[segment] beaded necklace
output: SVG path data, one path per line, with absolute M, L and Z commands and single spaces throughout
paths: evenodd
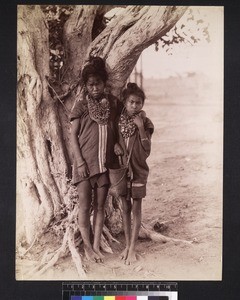
M 137 127 L 135 123 L 133 121 L 133 117 L 128 115 L 126 109 L 124 109 L 121 114 L 120 117 L 119 121 L 120 131 L 123 137 L 123 138 L 127 138 L 133 135 Z
M 88 107 L 90 118 L 96 122 L 101 125 L 106 125 L 108 121 L 110 113 L 110 105 L 108 99 L 104 97 L 99 102 L 88 95 L 87 96 Z

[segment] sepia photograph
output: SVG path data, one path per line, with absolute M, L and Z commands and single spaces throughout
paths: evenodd
M 223 150 L 224 88 L 223 84 L 224 44 L 224 8 L 220 6 L 92 5 L 17 5 L 17 84 L 16 107 L 17 112 L 16 231 L 15 279 L 19 281 L 32 280 L 91 280 L 222 281 L 223 211 Z

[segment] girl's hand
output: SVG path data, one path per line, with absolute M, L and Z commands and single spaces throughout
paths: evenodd
M 88 177 L 89 173 L 89 171 L 87 167 L 87 165 L 85 162 L 84 164 L 78 167 L 77 166 L 78 172 L 78 173 L 81 177 L 85 178 L 83 177 Z
M 135 116 L 134 117 L 133 121 L 137 126 L 138 128 L 142 128 L 144 126 L 143 122 L 143 118 L 141 116 L 137 115 Z
M 146 117 L 146 112 L 143 110 L 142 110 L 137 114 L 141 117 L 142 117 L 143 121 Z
M 121 146 L 117 143 L 114 145 L 114 153 L 117 155 L 123 155 L 123 150 Z

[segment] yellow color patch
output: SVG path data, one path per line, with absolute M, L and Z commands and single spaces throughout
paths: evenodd
M 104 300 L 115 300 L 115 296 L 104 296 Z

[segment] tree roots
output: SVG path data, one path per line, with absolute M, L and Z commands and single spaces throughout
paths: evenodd
M 71 211 L 69 211 L 67 217 L 63 218 L 59 223 L 53 225 L 52 227 L 55 233 L 59 228 L 60 232 L 57 240 L 62 240 L 61 246 L 53 251 L 47 250 L 43 255 L 39 263 L 36 265 L 29 271 L 25 274 L 26 278 L 38 278 L 45 272 L 50 268 L 57 264 L 60 259 L 66 256 L 71 255 L 73 261 L 78 273 L 79 279 L 86 279 L 86 270 L 85 270 L 82 262 L 82 258 L 78 248 L 82 241 L 80 233 L 78 228 L 77 221 L 78 205 L 73 206 Z M 185 244 L 190 245 L 194 242 L 189 240 L 171 238 L 164 235 L 158 232 L 154 231 L 154 224 L 147 226 L 142 223 L 140 228 L 139 237 L 145 239 L 150 239 L 155 242 L 165 243 L 168 242 L 172 242 L 175 244 Z M 101 241 L 101 247 L 104 252 L 114 254 L 111 246 L 113 242 L 120 243 L 117 239 L 112 236 L 110 223 L 106 222 L 108 226 L 104 225 L 103 230 Z M 35 239 L 27 250 L 21 252 L 21 259 L 25 254 L 30 252 L 34 245 L 36 245 Z M 120 209 L 122 214 L 121 206 L 120 206 L 115 209 Z M 91 222 L 92 224 L 92 217 Z
M 177 239 L 169 237 L 166 236 L 156 232 L 153 230 L 146 228 L 142 223 L 141 226 L 139 234 L 139 237 L 143 238 L 147 238 L 152 240 L 153 241 L 163 243 L 169 242 L 173 242 L 176 244 L 182 243 L 186 244 L 190 244 L 189 245 L 193 243 L 193 241 L 190 241 L 182 239 Z

